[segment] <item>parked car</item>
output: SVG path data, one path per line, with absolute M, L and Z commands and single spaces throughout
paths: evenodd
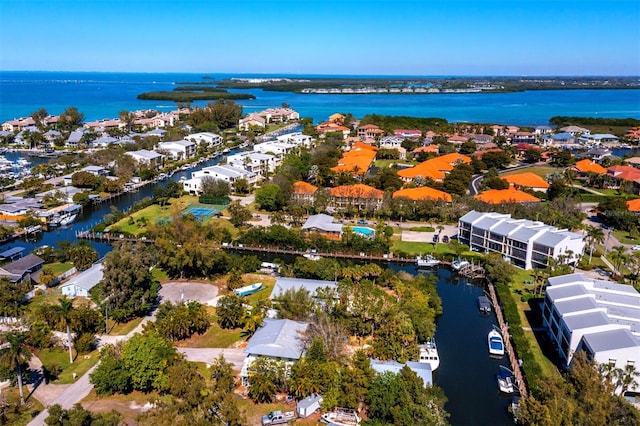
M 449 236 L 445 235 L 444 237 L 443 235 L 442 242 L 445 243 L 449 243 L 450 239 L 449 240 Z
M 634 251 L 640 251 L 640 245 L 635 245 L 631 247 L 631 250 Z
M 293 411 L 289 411 L 285 412 L 279 410 L 277 411 L 273 411 L 266 415 L 262 416 L 262 426 L 268 425 L 285 424 L 295 419 L 295 414 Z
M 431 240 L 435 243 L 439 241 L 439 238 L 437 234 L 436 233 L 433 237 L 433 240 Z
M 357 221 L 357 224 L 364 225 L 368 224 L 368 222 L 366 220 L 362 219 L 361 219 Z

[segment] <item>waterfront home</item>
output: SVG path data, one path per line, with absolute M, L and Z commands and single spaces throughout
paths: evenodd
M 267 178 L 275 169 L 280 164 L 280 160 L 276 156 L 257 152 L 243 152 L 237 154 L 231 155 L 227 157 L 227 164 L 233 167 L 242 168 L 263 178 Z
M 217 147 L 222 145 L 223 141 L 223 136 L 210 132 L 201 132 L 187 135 L 184 139 L 198 144 L 202 142 L 206 144 L 211 147 Z
M 318 189 L 318 187 L 303 181 L 298 181 L 293 184 L 292 189 L 292 201 L 302 204 L 313 204 L 315 195 Z
M 36 126 L 37 123 L 34 121 L 32 117 L 22 117 L 7 121 L 2 124 L 2 131 L 16 132 L 21 131 L 29 127 Z M 42 124 L 45 126 L 55 125 L 59 120 L 59 116 L 49 115 L 42 120 Z
M 79 296 L 89 298 L 91 289 L 95 287 L 103 278 L 103 263 L 98 263 L 93 265 L 88 269 L 74 276 L 68 281 L 60 286 L 62 294 L 71 298 Z
M 567 145 L 576 143 L 576 137 L 570 133 L 566 132 L 556 134 L 550 135 L 545 135 L 543 138 L 545 145 Z
M 608 157 L 613 159 L 617 157 L 612 156 L 612 152 L 608 149 L 604 148 L 592 148 L 585 152 L 576 155 L 576 158 L 589 158 L 596 162 L 600 163 Z
M 264 128 L 266 127 L 266 119 L 256 113 L 249 113 L 244 117 L 239 120 L 238 126 L 240 130 L 247 131 L 253 127 Z
M 366 124 L 368 125 L 359 126 L 357 129 L 357 135 L 361 140 L 364 139 L 369 138 L 373 139 L 377 141 L 384 135 L 384 131 L 379 126 L 372 124 Z
M 517 189 L 520 188 L 526 188 L 530 189 L 534 191 L 546 192 L 550 185 L 546 180 L 539 176 L 533 173 L 529 172 L 525 172 L 506 176 L 501 176 L 501 179 L 507 181 L 509 184 Z
M 431 365 L 427 362 L 408 361 L 403 364 L 393 360 L 384 361 L 373 358 L 370 361 L 370 366 L 376 373 L 381 374 L 388 372 L 399 374 L 402 368 L 406 366 L 414 372 L 423 382 L 423 387 L 430 387 L 433 382 Z
M 599 146 L 603 143 L 616 143 L 620 140 L 617 136 L 610 134 L 589 134 L 591 133 L 582 135 L 578 138 L 578 142 L 579 142 L 588 146 Z
M 569 265 L 577 263 L 584 251 L 585 243 L 583 235 L 547 225 L 541 222 L 522 219 L 512 219 L 511 215 L 492 212 L 477 212 L 472 210 L 460 218 L 458 224 L 458 233 L 459 241 L 470 246 L 472 250 L 482 252 L 497 252 L 509 259 L 512 264 L 522 269 L 543 268 L 549 267 L 549 259 L 561 260 Z
M 16 222 L 27 217 L 30 211 L 39 209 L 43 207 L 41 200 L 34 198 L 26 198 L 10 196 L 4 199 L 4 203 L 0 203 L 0 220 L 10 222 Z
M 11 283 L 16 283 L 27 280 L 31 283 L 37 283 L 39 278 L 40 271 L 45 262 L 39 257 L 33 254 L 29 254 L 21 258 L 1 267 L 0 268 L 0 277 L 6 277 Z
M 289 291 L 293 291 L 296 292 L 304 289 L 309 295 L 315 299 L 319 296 L 318 291 L 331 290 L 336 291 L 338 286 L 336 282 L 332 281 L 308 279 L 278 277 L 269 299 L 273 300 Z
M 599 364 L 608 364 L 612 367 L 624 370 L 629 365 L 636 366 L 640 365 L 640 293 L 632 286 L 588 277 L 581 272 L 548 278 L 542 314 L 543 323 L 564 365 L 569 366 L 576 351 L 585 351 L 589 358 L 593 359 Z M 640 391 L 640 385 L 636 382 L 628 391 Z
M 437 201 L 452 202 L 452 196 L 446 192 L 440 191 L 436 189 L 428 187 L 418 187 L 416 188 L 411 188 L 401 189 L 394 192 L 392 196 L 395 199 L 404 198 L 413 201 L 423 201 L 428 200 Z
M 106 133 L 104 133 L 96 139 L 91 142 L 91 143 L 94 147 L 98 147 L 105 148 L 112 144 L 118 143 L 122 142 L 117 138 L 113 137 Z
M 140 150 L 127 152 L 124 154 L 133 158 L 137 163 L 145 165 L 153 169 L 158 169 L 162 166 L 165 156 L 155 151 L 151 150 L 142 149 Z
M 73 203 L 73 197 L 77 194 L 85 191 L 87 189 L 83 189 L 72 186 L 64 186 L 36 194 L 35 198 L 42 201 L 46 198 L 54 198 L 58 200 L 58 202 Z
M 294 362 L 301 358 L 304 352 L 304 336 L 310 324 L 306 322 L 293 321 L 286 319 L 278 319 L 264 318 L 262 327 L 259 328 L 248 341 L 244 351 L 247 355 L 243 363 L 241 371 L 242 386 L 248 386 L 249 382 L 249 367 L 260 357 L 284 362 L 287 371 Z
M 223 180 L 231 185 L 239 179 L 245 179 L 249 185 L 256 185 L 258 178 L 255 173 L 248 171 L 243 168 L 239 168 L 227 165 L 213 165 L 215 166 L 206 167 L 196 172 L 192 172 L 191 179 L 188 179 L 183 182 L 183 189 L 190 194 L 200 194 L 202 190 L 202 179 L 206 177 Z
M 303 134 L 300 132 L 295 132 L 293 133 L 287 133 L 276 137 L 276 140 L 280 143 L 286 143 L 301 147 L 305 147 L 309 148 L 313 146 L 314 142 L 313 138 L 311 136 Z
M 91 129 L 98 132 L 103 132 L 110 129 L 122 129 L 126 127 L 126 123 L 125 123 L 118 118 L 110 119 L 105 118 L 105 119 L 98 120 L 84 123 L 83 127 L 87 129 Z
M 512 187 L 503 190 L 493 189 L 487 190 L 474 196 L 474 198 L 489 204 L 501 204 L 524 203 L 533 203 L 540 202 L 540 199 L 530 194 Z
M 84 128 L 80 128 L 70 132 L 70 133 L 65 143 L 65 146 L 71 148 L 76 148 L 80 143 L 82 139 L 82 138 L 87 131 L 88 130 Z
M 63 176 L 63 183 L 66 187 L 72 185 L 72 177 L 74 173 L 81 172 L 87 172 L 92 174 L 96 176 L 108 176 L 110 171 L 100 166 L 91 165 L 83 168 L 73 173 Z
M 265 142 L 254 144 L 253 148 L 253 152 L 257 153 L 274 155 L 279 158 L 281 158 L 299 148 L 299 146 L 295 144 L 286 142 Z
M 370 209 L 375 210 L 380 208 L 383 202 L 384 192 L 370 186 L 362 184 L 357 184 L 353 185 L 344 185 L 329 189 L 329 206 L 334 209 L 352 209 L 363 210 Z
M 301 228 L 307 232 L 311 232 L 320 234 L 327 238 L 335 240 L 341 240 L 343 225 L 339 223 L 336 223 L 334 217 L 326 214 L 317 214 L 309 217 Z
M 196 155 L 197 145 L 192 142 L 184 140 L 178 141 L 163 142 L 159 143 L 155 151 L 163 153 L 166 153 L 168 157 L 174 160 L 182 160 L 191 158 Z

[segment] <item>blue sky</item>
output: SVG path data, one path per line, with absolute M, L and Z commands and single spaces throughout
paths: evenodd
M 640 75 L 640 3 L 636 0 L 554 0 L 459 1 L 455 0 L 356 0 L 352 1 L 276 0 L 169 1 L 165 0 L 0 0 L 0 70 L 32 70 L 154 72 L 414 75 Z

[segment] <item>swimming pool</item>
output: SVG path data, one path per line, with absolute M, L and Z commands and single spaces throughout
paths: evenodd
M 355 226 L 357 227 L 352 227 L 353 232 L 359 234 L 364 237 L 371 238 L 375 235 L 375 231 L 373 228 L 367 227 Z

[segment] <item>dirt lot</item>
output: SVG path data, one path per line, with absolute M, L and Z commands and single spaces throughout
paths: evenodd
M 182 301 L 187 301 L 196 300 L 206 305 L 215 306 L 215 299 L 218 295 L 218 288 L 212 284 L 193 282 L 170 282 L 162 284 L 160 292 L 163 301 L 170 301 L 174 303 Z

